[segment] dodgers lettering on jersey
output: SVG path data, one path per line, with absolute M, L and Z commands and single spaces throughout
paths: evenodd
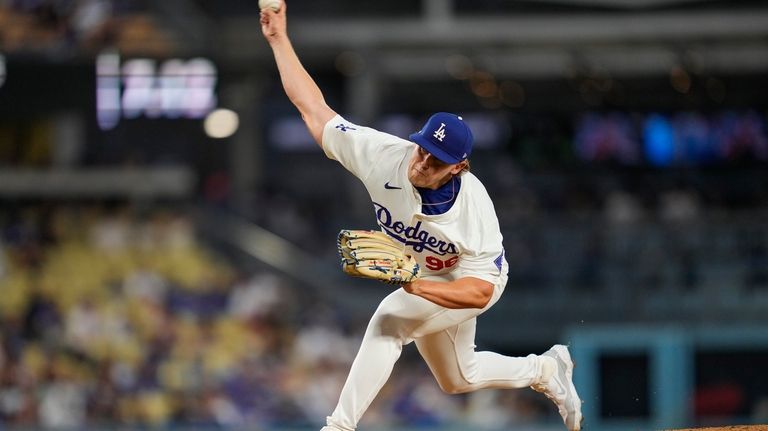
M 423 222 L 419 221 L 413 226 L 408 226 L 402 221 L 393 221 L 390 211 L 384 206 L 376 202 L 373 202 L 379 226 L 389 235 L 406 246 L 412 248 L 415 252 L 420 253 L 426 250 L 435 254 L 442 256 L 449 254 L 459 254 L 455 244 L 437 238 L 422 227 Z
M 504 256 L 502 237 L 493 205 L 480 181 L 470 173 L 462 174 L 462 185 L 451 208 L 443 214 L 426 215 L 421 212 L 421 198 L 408 179 L 408 163 L 417 147 L 415 143 L 372 129 L 354 124 L 337 115 L 326 124 L 321 143 L 328 158 L 339 161 L 343 166 L 362 181 L 371 197 L 376 220 L 382 231 L 403 245 L 405 252 L 412 255 L 422 267 L 424 277 L 447 281 L 466 276 L 476 277 L 503 286 L 506 282 L 508 266 Z M 434 133 L 436 139 L 444 138 L 445 127 L 438 127 Z

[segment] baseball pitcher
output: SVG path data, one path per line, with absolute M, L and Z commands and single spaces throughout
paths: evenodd
M 451 395 L 486 388 L 530 388 L 543 393 L 555 403 L 569 431 L 579 431 L 581 426 L 581 401 L 572 382 L 573 363 L 566 346 L 556 345 L 541 355 L 510 357 L 491 352 L 476 352 L 474 342 L 477 317 L 496 303 L 504 291 L 508 269 L 495 209 L 482 183 L 470 172 L 468 159 L 472 150 L 473 134 L 461 116 L 442 112 L 432 115 L 421 129 L 406 140 L 350 122 L 336 113 L 326 104 L 322 93 L 300 62 L 286 33 L 286 6 L 284 2 L 279 9 L 265 8 L 261 13 L 262 30 L 273 52 L 285 92 L 301 114 L 312 136 L 329 158 L 337 161 L 363 182 L 371 197 L 380 232 L 342 230 L 338 243 L 344 271 L 352 275 L 377 279 L 401 285 L 381 302 L 370 321 L 336 406 L 322 431 L 352 431 L 388 378 L 405 345 L 413 341 L 442 389 Z

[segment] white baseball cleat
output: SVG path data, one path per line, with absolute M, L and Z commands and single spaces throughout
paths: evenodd
M 557 366 L 548 381 L 532 385 L 531 388 L 538 392 L 542 393 L 548 398 L 554 402 L 566 426 L 569 431 L 580 431 L 582 419 L 581 406 L 582 402 L 578 395 L 572 380 L 574 365 L 567 347 L 563 345 L 555 345 L 550 349 L 541 355 L 554 358 Z

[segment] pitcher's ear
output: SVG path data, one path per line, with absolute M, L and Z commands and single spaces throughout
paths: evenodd
M 470 160 L 466 159 L 456 164 L 459 169 L 454 173 L 457 174 L 463 171 L 469 171 L 469 161 Z

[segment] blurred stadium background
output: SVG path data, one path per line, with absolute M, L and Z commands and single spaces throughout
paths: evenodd
M 336 264 L 335 235 L 341 227 L 375 227 L 367 195 L 355 179 L 317 149 L 282 91 L 268 47 L 261 37 L 256 0 L 0 0 L 0 429 L 136 430 L 314 430 L 332 409 L 370 312 L 390 288 L 343 278 Z M 403 136 L 417 129 L 429 113 L 439 110 L 461 112 L 478 135 L 472 166 L 496 202 L 512 272 L 505 296 L 479 323 L 478 346 L 513 355 L 544 351 L 555 342 L 571 342 L 589 430 L 601 431 L 768 422 L 768 5 L 762 0 L 439 0 L 368 2 L 342 0 L 290 0 L 289 25 L 297 50 L 332 106 L 352 120 Z M 413 348 L 407 348 L 391 379 L 364 419 L 361 430 L 558 430 L 562 426 L 551 404 L 533 391 L 485 391 L 463 396 L 443 396 Z

